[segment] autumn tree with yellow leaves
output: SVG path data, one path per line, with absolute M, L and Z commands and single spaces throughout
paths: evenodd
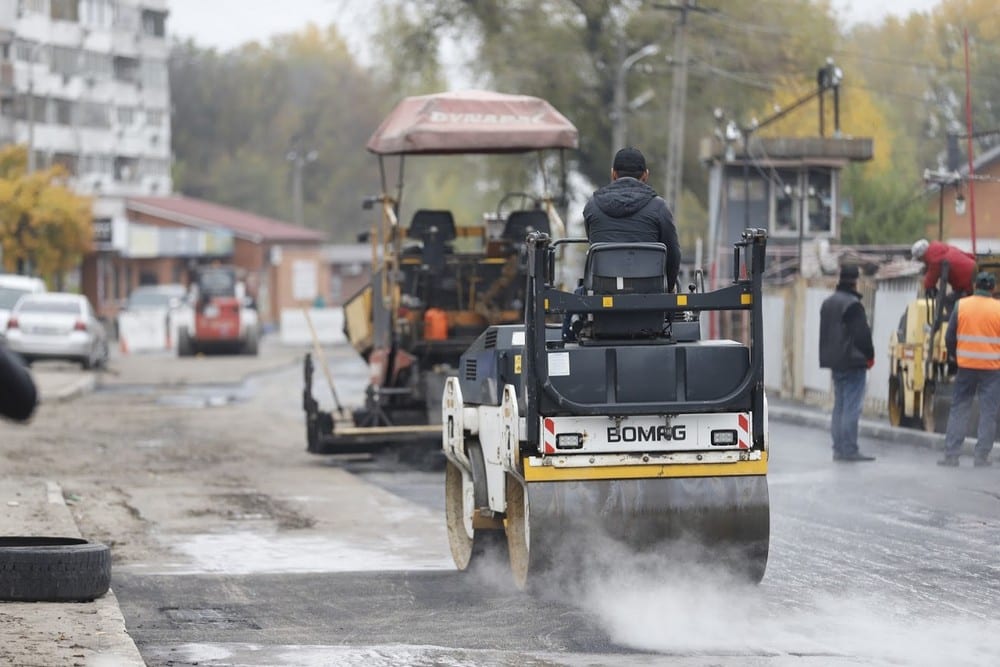
M 84 253 L 90 248 L 92 233 L 91 199 L 77 194 L 67 186 L 67 172 L 59 165 L 27 174 L 27 151 L 23 145 L 0 147 L 0 246 L 3 252 L 3 266 L 6 271 L 18 271 L 29 265 L 35 273 L 59 284 L 64 273 L 78 266 Z

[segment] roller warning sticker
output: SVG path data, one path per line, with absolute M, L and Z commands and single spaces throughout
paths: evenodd
M 739 428 L 738 431 L 738 447 L 741 449 L 749 449 L 750 435 L 750 423 L 746 414 L 739 414 L 738 419 Z
M 543 436 L 543 453 L 548 454 L 552 454 L 556 453 L 555 443 L 556 439 L 555 432 L 554 420 L 550 418 L 546 418 L 544 421 Z

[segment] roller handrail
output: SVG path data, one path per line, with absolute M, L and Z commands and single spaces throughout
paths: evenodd
M 548 283 L 555 249 L 561 244 L 580 242 L 576 238 L 553 242 L 546 234 L 534 233 L 528 236 L 529 259 L 529 281 L 525 314 L 526 342 L 530 347 L 525 356 L 525 377 L 536 379 L 525 383 L 528 436 L 531 441 L 537 441 L 540 391 L 561 407 L 581 415 L 625 416 L 654 413 L 707 412 L 731 409 L 732 403 L 749 396 L 753 412 L 763 411 L 763 357 L 762 282 L 767 236 L 765 230 L 749 229 L 744 232 L 742 241 L 734 244 L 734 256 L 738 261 L 742 251 L 747 264 L 747 278 L 739 278 L 739 260 L 735 269 L 734 284 L 709 293 L 669 294 L 576 295 L 552 288 Z M 603 300 L 613 297 L 616 310 L 632 312 L 658 311 L 671 312 L 691 310 L 745 310 L 751 313 L 750 365 L 736 388 L 721 398 L 706 400 L 661 401 L 636 403 L 581 403 L 567 399 L 553 384 L 548 373 L 548 355 L 550 349 L 545 340 L 545 320 L 547 315 L 571 312 L 598 312 L 607 310 Z M 763 419 L 754 419 L 753 424 L 754 448 L 763 448 Z

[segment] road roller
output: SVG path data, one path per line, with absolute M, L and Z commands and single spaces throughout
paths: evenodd
M 456 569 L 465 570 L 488 555 L 506 552 L 515 585 L 522 589 L 555 564 L 571 558 L 582 536 L 600 534 L 641 552 L 679 550 L 695 543 L 710 560 L 757 584 L 764 576 L 768 556 L 769 532 L 767 404 L 763 384 L 763 333 L 761 291 L 767 236 L 763 229 L 746 229 L 734 246 L 733 276 L 711 292 L 697 278 L 686 292 L 669 293 L 664 278 L 666 248 L 660 243 L 596 243 L 588 246 L 583 278 L 573 292 L 554 283 L 555 267 L 568 244 L 588 242 L 580 238 L 554 239 L 537 231 L 527 237 L 527 284 L 524 323 L 488 327 L 460 358 L 459 373 L 446 379 L 442 402 L 447 534 Z M 726 310 L 744 341 L 703 337 L 703 313 Z

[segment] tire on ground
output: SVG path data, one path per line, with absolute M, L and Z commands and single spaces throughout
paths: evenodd
M 76 538 L 27 536 L 0 536 L 0 600 L 31 602 L 77 602 L 90 601 L 105 594 L 110 587 L 111 565 L 110 550 L 106 545 Z

